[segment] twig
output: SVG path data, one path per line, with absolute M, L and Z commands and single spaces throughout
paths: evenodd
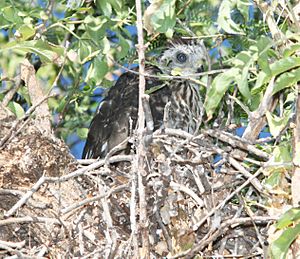
M 79 176 L 104 164 L 104 160 L 100 160 L 84 168 L 79 169 L 69 174 L 65 175 L 61 177 L 48 177 L 42 176 L 25 195 L 8 211 L 4 214 L 7 218 L 8 217 L 14 214 L 20 207 L 24 205 L 33 194 L 46 182 L 63 182 L 75 177 Z
M 117 234 L 116 230 L 113 225 L 113 221 L 111 216 L 110 209 L 105 192 L 105 188 L 102 184 L 98 183 L 99 187 L 98 188 L 99 192 L 102 197 L 100 201 L 102 205 L 103 211 L 102 215 L 104 220 L 106 223 L 106 228 L 105 235 L 107 242 L 108 249 L 105 257 L 111 259 L 109 258 L 114 258 L 115 251 L 117 244 Z
M 138 236 L 137 238 L 138 232 L 136 216 L 136 191 L 137 179 L 137 175 L 134 173 L 132 177 L 131 186 L 130 208 L 130 217 L 131 233 L 131 237 L 130 239 L 132 240 L 134 253 L 135 254 L 135 258 L 138 258 L 138 253 L 139 249 L 138 244 Z
M 25 204 L 28 200 L 39 188 L 45 181 L 44 176 L 42 176 L 32 187 L 17 203 L 8 211 L 3 214 L 5 215 L 3 216 L 8 217 L 14 214 L 21 206 Z
M 0 246 L 8 246 L 8 247 L 20 249 L 24 247 L 26 243 L 25 240 L 24 240 L 20 242 L 9 242 L 1 240 L 0 241 Z
M 172 181 L 170 184 L 170 186 L 173 190 L 178 191 L 184 192 L 185 193 L 194 199 L 199 207 L 203 207 L 204 206 L 204 202 L 203 201 L 194 191 L 187 187 L 181 184 L 176 183 Z
M 56 224 L 61 224 L 61 222 L 59 219 L 44 217 L 38 217 L 24 216 L 26 217 L 11 218 L 0 220 L 0 226 L 3 226 L 12 224 L 16 224 L 21 223 L 19 224 L 28 223 L 39 223 Z
M 17 92 L 21 85 L 21 79 L 19 75 L 17 76 L 13 79 L 13 81 L 15 84 L 7 93 L 4 97 L 2 101 L 2 105 L 5 107 L 6 107 L 13 97 L 16 92 Z
M 150 107 L 149 100 L 150 96 L 146 94 L 145 93 L 142 97 L 142 101 L 143 107 L 145 113 L 145 117 L 147 133 L 152 133 L 154 128 L 154 124 L 152 115 Z
M 194 224 L 193 229 L 193 231 L 199 230 L 197 229 L 211 216 L 218 210 L 221 208 L 231 199 L 244 188 L 254 179 L 260 174 L 261 174 L 263 170 L 261 168 L 250 178 L 249 178 L 240 186 L 233 192 L 229 195 L 212 210 L 203 218 L 198 222 Z
M 142 247 L 139 254 L 141 258 L 150 258 L 149 230 L 148 226 L 147 207 L 145 188 L 143 183 L 143 179 L 146 174 L 145 169 L 145 152 L 144 133 L 145 115 L 143 107 L 142 99 L 144 95 L 145 91 L 145 76 L 143 75 L 145 72 L 145 48 L 143 34 L 142 9 L 141 4 L 141 0 L 136 0 L 135 3 L 136 7 L 137 27 L 138 43 L 137 47 L 139 64 L 139 90 L 138 123 L 138 127 L 137 132 L 138 142 L 136 158 L 134 162 L 134 172 L 136 172 L 138 177 L 139 201 L 139 218 L 142 241 Z
M 295 127 L 293 133 L 293 138 L 294 136 L 293 143 L 293 159 L 294 171 L 292 179 L 292 194 L 293 204 L 295 207 L 299 206 L 300 200 L 300 193 L 299 189 L 300 179 L 300 86 L 298 82 L 297 86 L 296 103 L 296 110 Z
M 115 156 L 111 156 L 108 160 L 109 163 L 123 162 L 127 161 L 129 162 L 133 160 L 133 156 L 131 155 L 113 155 Z M 89 165 L 94 163 L 100 160 L 96 159 L 77 159 L 77 162 L 82 165 Z
M 110 157 L 114 154 L 123 150 L 126 149 L 126 148 L 128 144 L 129 137 L 128 137 L 125 139 L 120 143 L 116 146 L 111 149 L 107 154 L 105 157 L 104 162 L 105 160 L 105 164 L 107 164 L 111 163 L 110 161 Z
M 253 175 L 249 172 L 247 171 L 245 167 L 236 160 L 233 158 L 229 156 L 228 159 L 229 163 L 247 178 L 251 178 Z M 257 178 L 255 178 L 251 180 L 251 184 L 260 192 L 264 191 L 263 190 L 263 187 L 260 182 Z
M 204 72 L 199 73 L 189 74 L 178 76 L 174 76 L 165 74 L 157 75 L 149 74 L 145 72 L 143 73 L 140 72 L 132 69 L 130 69 L 120 64 L 113 60 L 111 60 L 114 64 L 123 69 L 127 72 L 129 72 L 136 75 L 141 75 L 148 78 L 154 78 L 164 80 L 182 79 L 194 81 L 195 79 L 195 77 L 200 77 L 205 76 L 222 73 L 223 73 L 229 70 L 227 69 L 222 69 L 212 70 Z
M 10 257 L 9 259 L 16 259 L 21 258 L 25 259 L 29 258 L 27 259 L 31 258 L 24 255 L 24 254 L 19 251 L 12 248 L 3 244 L 0 244 L 0 249 L 2 250 L 6 250 L 10 252 L 12 254 L 17 254 L 15 255 Z M 8 257 L 4 257 L 7 259 L 8 259 Z
M 124 184 L 110 190 L 106 193 L 98 195 L 94 197 L 85 199 L 76 203 L 72 204 L 72 205 L 61 210 L 62 215 L 63 214 L 66 214 L 72 211 L 85 205 L 99 200 L 104 198 L 104 197 L 108 198 L 110 196 L 114 193 L 119 192 L 123 190 L 128 188 L 128 184 Z
M 218 229 L 206 239 L 201 240 L 197 245 L 185 254 L 185 258 L 193 258 L 194 255 L 199 251 L 200 251 L 223 234 L 224 235 L 233 224 L 235 228 L 238 225 L 242 225 L 251 222 L 263 222 L 274 221 L 278 219 L 278 217 L 267 217 L 255 216 L 257 217 L 252 217 L 238 218 L 230 219 L 222 223 Z M 173 258 L 179 258 L 177 257 L 170 257 Z
M 208 129 L 210 130 L 203 130 L 203 133 L 205 133 L 212 137 L 216 137 L 217 138 L 223 142 L 227 142 L 228 143 L 232 146 L 234 147 L 238 147 L 244 150 L 246 150 L 264 159 L 269 159 L 270 157 L 271 156 L 267 153 L 261 150 L 250 144 L 247 140 L 231 134 L 227 132 L 216 130 Z

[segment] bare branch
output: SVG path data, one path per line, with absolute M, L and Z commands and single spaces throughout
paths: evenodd
M 21 65 L 21 77 L 24 81 L 28 89 L 32 104 L 35 106 L 39 103 L 41 99 L 44 99 L 45 95 L 40 87 L 37 79 L 35 74 L 35 70 L 32 64 L 26 59 L 25 59 Z M 38 105 L 36 111 L 37 119 L 40 128 L 47 133 L 51 133 L 51 125 L 50 120 L 51 116 L 48 105 L 47 103 L 41 103 L 39 107 Z
M 300 203 L 300 193 L 299 189 L 300 179 L 300 87 L 298 83 L 297 87 L 296 104 L 296 116 L 294 132 L 293 151 L 293 155 L 294 173 L 292 179 L 292 190 L 293 206 L 298 207 Z
M 140 258 L 149 258 L 150 256 L 149 231 L 148 230 L 147 204 L 146 199 L 145 188 L 143 183 L 143 179 L 146 175 L 145 168 L 145 147 L 144 136 L 145 114 L 143 107 L 143 98 L 145 91 L 145 85 L 146 83 L 144 74 L 145 72 L 145 48 L 143 36 L 143 30 L 142 13 L 141 0 L 136 0 L 137 27 L 138 41 L 137 49 L 138 53 L 139 67 L 139 96 L 138 119 L 138 127 L 137 132 L 138 142 L 136 158 L 134 162 L 134 170 L 137 174 L 138 178 L 139 199 L 140 227 L 142 239 L 142 248 L 140 251 Z

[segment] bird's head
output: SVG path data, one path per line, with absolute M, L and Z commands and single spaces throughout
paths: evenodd
M 163 73 L 171 75 L 184 75 L 184 76 L 188 75 L 192 77 L 193 74 L 203 72 L 204 68 L 204 64 L 206 63 L 207 58 L 207 53 L 205 47 L 202 42 L 197 42 L 188 44 L 184 44 L 172 43 L 171 47 L 164 51 L 162 55 L 159 60 L 159 66 Z

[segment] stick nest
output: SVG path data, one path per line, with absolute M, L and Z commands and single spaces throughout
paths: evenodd
M 147 175 L 142 176 L 146 199 L 147 225 L 142 227 L 139 223 L 140 216 L 137 175 L 131 168 L 136 155 L 112 155 L 103 160 L 77 162 L 70 154 L 68 149 L 63 142 L 40 131 L 33 120 L 24 126 L 22 131 L 7 143 L 0 153 L 0 257 L 5 256 L 77 257 L 84 258 L 131 258 L 142 249 L 140 229 L 145 229 L 149 232 L 150 258 L 160 258 L 165 256 L 169 258 L 192 257 L 198 254 L 206 256 L 247 256 L 258 258 L 263 256 L 267 238 L 268 224 L 273 221 L 266 208 L 266 195 L 260 184 L 262 175 L 257 174 L 257 178 L 251 176 L 260 169 L 260 165 L 266 158 L 254 154 L 255 163 L 244 163 L 229 159 L 234 149 L 233 145 L 214 137 L 212 131 L 204 131 L 195 137 L 175 129 L 155 132 L 145 154 Z M 2 123 L 3 132 L 1 139 L 9 129 L 7 120 Z M 237 169 L 240 166 L 246 170 Z M 232 137 L 236 141 L 243 141 Z

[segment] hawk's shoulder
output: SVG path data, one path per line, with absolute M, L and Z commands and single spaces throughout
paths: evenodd
M 96 114 L 91 123 L 86 144 L 84 148 L 82 158 L 93 158 L 105 156 L 109 150 L 123 141 L 129 134 L 130 127 L 129 126 L 129 120 L 132 119 L 132 125 L 135 125 L 137 120 L 138 104 L 138 98 L 139 76 L 137 73 L 127 72 L 120 76 L 116 82 L 108 91 L 102 102 L 100 104 Z M 149 90 L 163 83 L 156 77 L 146 77 L 146 90 Z M 159 96 L 169 94 L 167 90 L 159 90 L 152 94 L 155 97 L 149 102 L 157 101 L 159 105 L 165 105 L 165 103 L 160 100 Z M 160 69 L 154 66 L 146 66 L 145 74 L 155 75 L 161 73 Z M 158 108 L 157 106 L 152 112 L 155 121 L 157 119 L 162 120 L 163 114 L 156 115 Z M 133 70 L 137 72 L 138 68 Z

